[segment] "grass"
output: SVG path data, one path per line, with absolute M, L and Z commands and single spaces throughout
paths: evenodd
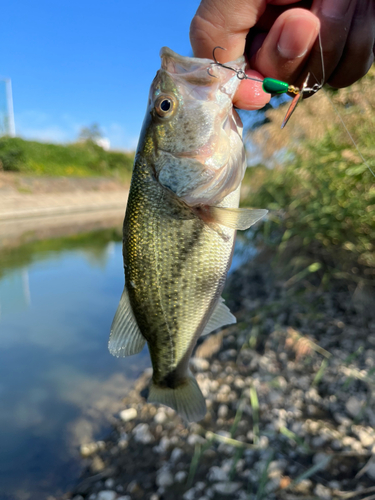
M 0 170 L 33 175 L 64 176 L 76 176 L 80 177 L 101 175 L 110 176 L 117 176 L 126 180 L 130 179 L 134 158 L 134 154 L 111 151 L 106 151 L 91 140 L 65 145 L 42 143 L 34 141 L 29 141 L 19 138 L 1 137 L 0 142 Z
M 250 402 L 252 409 L 253 431 L 253 440 L 255 446 L 259 443 L 259 402 L 257 394 L 255 387 L 251 387 L 250 390 Z
M 339 278 L 354 266 L 367 270 L 360 275 L 375 282 L 375 179 L 362 160 L 341 124 L 334 121 L 334 113 L 323 93 L 303 102 L 288 125 L 288 130 L 281 132 L 279 128 L 285 108 L 270 111 L 268 115 L 270 122 L 248 136 L 248 140 L 259 147 L 263 157 L 263 163 L 247 170 L 244 180 L 246 198 L 243 205 L 270 209 L 268 221 L 259 228 L 254 238 L 260 237 L 267 244 L 278 248 L 280 254 L 291 248 L 306 255 L 315 256 L 304 268 L 300 266 L 292 280 L 302 280 L 309 273 L 321 274 L 329 270 L 331 278 L 334 274 Z M 331 98 L 354 137 L 359 149 L 373 169 L 375 165 L 375 153 L 373 141 L 375 97 L 372 90 L 375 79 L 374 67 L 368 76 L 348 89 L 331 93 Z M 340 267 L 338 261 L 349 263 Z M 284 153 L 279 161 L 281 149 Z M 295 139 L 291 144 L 290 137 Z

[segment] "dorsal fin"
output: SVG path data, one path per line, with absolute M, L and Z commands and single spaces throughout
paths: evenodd
M 112 323 L 108 347 L 111 354 L 117 357 L 123 357 L 133 355 L 139 353 L 143 348 L 146 341 L 139 329 L 130 304 L 128 292 L 125 285 L 120 301 L 120 302 Z

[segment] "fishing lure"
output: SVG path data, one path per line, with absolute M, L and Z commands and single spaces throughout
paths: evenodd
M 320 33 L 318 35 L 322 68 L 322 79 L 320 83 L 316 83 L 311 87 L 308 86 L 308 82 L 310 78 L 310 74 L 309 72 L 301 88 L 297 87 L 276 79 L 267 77 L 262 80 L 260 79 L 248 76 L 243 69 L 236 69 L 218 62 L 215 56 L 216 49 L 227 50 L 222 47 L 218 46 L 213 49 L 213 57 L 214 61 L 211 65 L 217 65 L 230 70 L 236 73 L 239 80 L 243 80 L 248 79 L 262 83 L 262 87 L 264 92 L 274 95 L 278 95 L 286 93 L 290 93 L 294 94 L 294 97 L 283 120 L 281 127 L 283 129 L 289 120 L 296 108 L 298 104 L 305 94 L 310 93 L 316 94 L 324 85 L 325 77 L 323 54 Z M 215 77 L 209 70 L 209 67 L 207 70 L 210 76 Z M 315 74 L 313 75 L 316 80 Z
M 318 37 L 320 53 L 322 73 L 321 83 L 316 83 L 309 87 L 308 82 L 310 78 L 310 72 L 307 76 L 300 88 L 279 80 L 267 77 L 262 80 L 260 79 L 248 76 L 243 69 L 236 69 L 218 62 L 215 56 L 215 51 L 218 49 L 227 50 L 222 47 L 218 46 L 213 49 L 213 56 L 214 62 L 210 65 L 217 65 L 230 70 L 236 73 L 239 80 L 243 80 L 248 79 L 262 83 L 263 91 L 273 95 L 277 95 L 289 93 L 294 94 L 292 101 L 286 113 L 280 129 L 283 129 L 286 125 L 296 108 L 298 104 L 303 98 L 306 93 L 315 94 L 323 87 L 325 80 L 325 70 L 321 37 L 319 32 Z M 343 120 L 340 114 L 334 105 L 328 94 L 326 95 L 350 139 L 362 160 L 367 167 L 371 174 L 375 177 L 375 173 L 367 161 L 363 156 L 354 139 Z M 208 67 L 207 71 L 210 76 L 215 77 Z M 318 81 L 315 75 L 311 73 L 317 82 Z

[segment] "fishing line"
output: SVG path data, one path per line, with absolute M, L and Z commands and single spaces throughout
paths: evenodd
M 214 62 L 210 64 L 212 65 L 210 66 L 218 66 L 232 71 L 237 74 L 236 75 L 239 80 L 244 80 L 246 79 L 256 81 L 262 84 L 263 80 L 257 78 L 253 78 L 248 76 L 243 69 L 236 69 L 219 62 L 216 58 L 215 53 L 216 49 L 226 50 L 226 49 L 220 46 L 216 46 L 213 50 L 213 58 Z M 207 68 L 207 72 L 211 77 L 218 78 L 214 75 L 210 71 L 211 68 Z

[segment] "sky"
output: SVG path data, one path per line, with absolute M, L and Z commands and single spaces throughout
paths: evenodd
M 114 149 L 131 150 L 135 148 L 145 112 L 150 85 L 160 65 L 159 50 L 165 45 L 184 56 L 192 55 L 189 39 L 189 28 L 191 20 L 199 4 L 199 0 L 188 0 L 181 2 L 174 0 L 130 0 L 89 0 L 19 0 L 3 2 L 1 11 L 2 19 L 0 34 L 0 76 L 11 78 L 15 118 L 16 134 L 27 139 L 61 143 L 73 141 L 77 138 L 82 127 L 98 123 Z

